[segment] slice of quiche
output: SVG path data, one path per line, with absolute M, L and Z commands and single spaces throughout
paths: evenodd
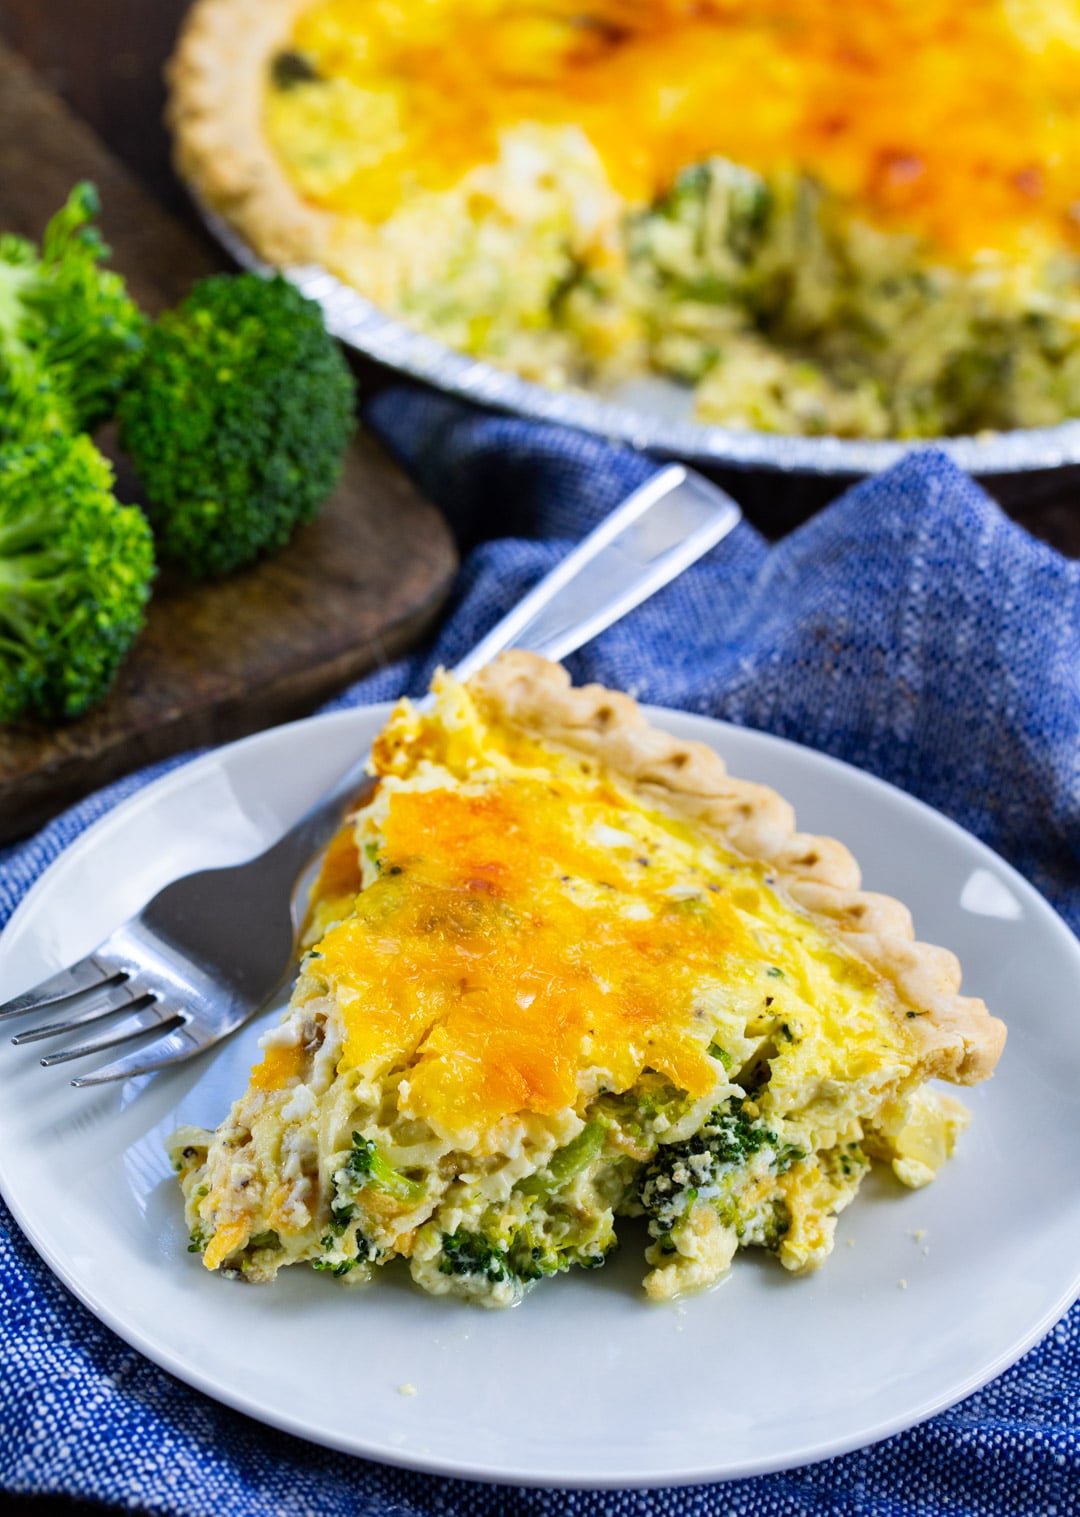
M 401 702 L 373 749 L 377 786 L 330 848 L 314 891 L 306 952 L 285 1020 L 262 1039 L 263 1059 L 217 1133 L 185 1128 L 171 1140 L 194 1244 L 207 1266 L 265 1282 L 284 1264 L 306 1261 L 355 1283 L 400 1255 L 423 1289 L 506 1306 L 544 1275 L 605 1262 L 621 1216 L 647 1219 L 646 1292 L 661 1300 L 717 1281 L 741 1245 L 760 1244 L 794 1272 L 815 1268 L 830 1251 L 836 1219 L 875 1159 L 912 1187 L 931 1180 L 967 1119 L 963 1106 L 927 1082 L 975 1083 L 992 1073 L 1006 1033 L 981 1002 L 959 995 L 960 968 L 950 952 L 914 941 L 910 915 L 896 900 L 860 891 L 857 864 L 837 841 L 796 833 L 791 807 L 770 789 L 730 777 L 714 751 L 652 727 L 631 698 L 593 685 L 575 690 L 561 667 L 511 652 L 464 685 L 440 675 L 430 713 Z

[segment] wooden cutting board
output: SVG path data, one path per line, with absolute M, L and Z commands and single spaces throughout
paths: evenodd
M 351 448 L 342 485 L 316 521 L 301 529 L 285 552 L 218 584 L 199 586 L 163 571 L 156 587 L 147 623 L 106 702 L 75 723 L 52 729 L 31 722 L 0 728 L 0 843 L 26 834 L 76 798 L 143 764 L 195 746 L 219 742 L 304 714 L 359 675 L 399 655 L 433 621 L 449 588 L 457 562 L 447 525 L 373 439 L 361 434 Z M 195 279 L 227 266 L 213 248 L 164 211 L 95 137 L 10 51 L 0 45 L 0 228 L 37 238 L 76 180 L 90 178 L 102 193 L 102 227 L 134 297 L 151 314 L 180 299 Z M 121 466 L 121 499 L 134 500 L 138 488 Z M 117 458 L 108 432 L 98 441 Z

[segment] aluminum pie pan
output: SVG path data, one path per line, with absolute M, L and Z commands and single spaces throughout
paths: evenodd
M 528 381 L 508 371 L 456 351 L 383 312 L 348 285 L 320 266 L 304 265 L 281 269 L 292 284 L 321 307 L 329 330 L 344 344 L 400 373 L 479 406 L 581 430 L 649 452 L 704 466 L 822 477 L 862 476 L 883 471 L 914 450 L 941 451 L 966 472 L 981 477 L 1034 473 L 1080 464 L 1080 419 L 1045 427 L 923 440 L 861 440 L 826 436 L 806 437 L 703 424 L 678 413 L 686 393 L 664 379 L 643 380 L 612 397 L 579 389 L 560 390 Z M 210 231 L 242 267 L 268 274 L 272 269 L 226 221 L 200 203 L 199 209 Z

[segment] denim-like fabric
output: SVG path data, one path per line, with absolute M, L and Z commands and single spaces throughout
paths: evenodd
M 941 455 L 923 453 L 850 493 L 773 548 L 744 524 L 698 566 L 570 661 L 574 675 L 622 687 L 643 698 L 760 728 L 830 752 L 884 777 L 949 814 L 1009 859 L 1080 929 L 1080 569 L 1023 533 Z M 1067 1517 L 1080 1513 L 1080 1306 L 1014 1368 L 953 1410 L 881 1445 L 803 1470 L 726 1485 L 629 1493 L 548 1492 L 476 1485 L 401 1472 L 314 1448 L 216 1405 L 157 1370 L 96 1322 L 49 1275 L 0 1203 L 0 1490 L 69 1492 L 150 1511 L 217 1517 L 280 1514 L 506 1517 L 938 1517 L 943 1514 Z M 452 663 L 576 539 L 656 466 L 587 436 L 469 412 L 453 403 L 399 390 L 379 396 L 368 419 L 450 518 L 468 552 L 452 605 L 432 646 L 347 690 L 335 704 L 346 705 L 420 691 L 436 662 Z M 5 920 L 34 879 L 87 824 L 177 759 L 83 801 L 24 845 L 0 852 L 0 921 Z

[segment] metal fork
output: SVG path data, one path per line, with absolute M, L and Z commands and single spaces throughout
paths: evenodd
M 96 1028 L 98 1023 L 126 1012 L 100 1035 L 50 1053 L 39 1061 L 45 1067 L 104 1052 L 153 1031 L 157 1036 L 134 1053 L 71 1080 L 79 1088 L 146 1074 L 194 1056 L 248 1021 L 282 989 L 294 961 L 298 926 L 297 887 L 369 781 L 365 754 L 320 801 L 263 853 L 240 864 L 188 874 L 168 885 L 86 957 L 0 1006 L 0 1019 L 53 1008 L 57 1017 L 16 1034 L 16 1045 Z M 526 648 L 557 660 L 584 644 L 681 572 L 733 529 L 742 513 L 724 492 L 679 465 L 659 473 L 620 505 L 497 624 L 453 672 L 464 680 L 507 647 Z

